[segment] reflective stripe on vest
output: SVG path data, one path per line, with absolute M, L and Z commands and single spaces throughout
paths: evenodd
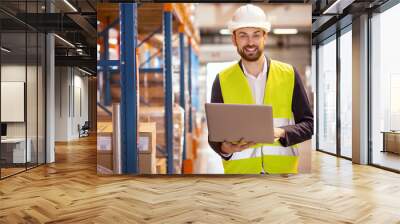
M 278 140 L 273 144 L 259 144 L 254 146 L 241 152 L 235 153 L 232 155 L 231 159 L 227 161 L 223 160 L 224 169 L 226 174 L 256 174 L 262 172 L 262 164 L 264 164 L 264 170 L 269 173 L 297 173 L 298 159 L 297 147 L 283 147 Z M 272 105 L 274 127 L 279 127 L 294 124 L 292 110 L 292 98 L 294 87 L 294 71 L 292 66 L 275 60 L 270 60 L 264 97 L 264 105 Z M 220 72 L 219 79 L 224 103 L 231 104 L 256 104 L 252 94 L 251 89 L 245 76 L 238 63 L 237 63 Z M 261 153 L 262 150 L 264 157 Z

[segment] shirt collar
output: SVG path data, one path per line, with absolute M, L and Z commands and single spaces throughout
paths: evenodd
M 249 74 L 246 69 L 244 65 L 242 64 L 243 71 L 246 77 L 254 80 L 260 80 L 264 77 L 266 76 L 267 71 L 268 67 L 267 69 L 268 64 L 265 56 L 264 55 L 264 60 L 263 69 L 260 74 L 256 77 L 253 77 L 255 76 Z

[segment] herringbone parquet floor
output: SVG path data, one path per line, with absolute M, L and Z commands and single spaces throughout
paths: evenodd
M 340 159 L 320 153 L 313 153 L 313 173 L 284 178 L 279 176 L 235 176 L 149 177 L 115 176 L 111 177 L 101 177 L 96 175 L 96 147 L 94 138 L 87 138 L 79 142 L 57 146 L 57 163 L 43 166 L 4 180 L 0 181 L 0 223 L 374 223 L 400 223 L 400 175 L 367 166 L 352 165 L 350 161 Z

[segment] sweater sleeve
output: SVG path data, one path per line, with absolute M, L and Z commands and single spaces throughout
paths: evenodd
M 282 127 L 285 131 L 285 136 L 279 139 L 282 145 L 285 147 L 300 143 L 305 141 L 311 139 L 313 132 L 313 115 L 312 110 L 303 84 L 301 78 L 295 69 L 295 83 L 294 90 L 292 98 L 292 110 L 294 117 L 295 123 L 296 124 Z
M 219 80 L 219 75 L 217 75 L 213 83 L 211 95 L 211 103 L 223 103 L 223 100 L 221 88 Z M 209 144 L 213 150 L 223 158 L 223 159 L 228 160 L 231 158 L 232 154 L 228 155 L 229 154 L 224 154 L 221 152 L 221 148 L 222 142 L 214 142 L 210 141 L 209 136 L 208 139 Z

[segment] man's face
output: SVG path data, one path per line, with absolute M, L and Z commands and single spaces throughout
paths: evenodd
M 257 61 L 261 56 L 263 54 L 266 36 L 266 33 L 262 29 L 247 27 L 238 29 L 233 33 L 232 38 L 233 44 L 237 47 L 237 51 L 241 57 L 245 60 L 250 61 Z

